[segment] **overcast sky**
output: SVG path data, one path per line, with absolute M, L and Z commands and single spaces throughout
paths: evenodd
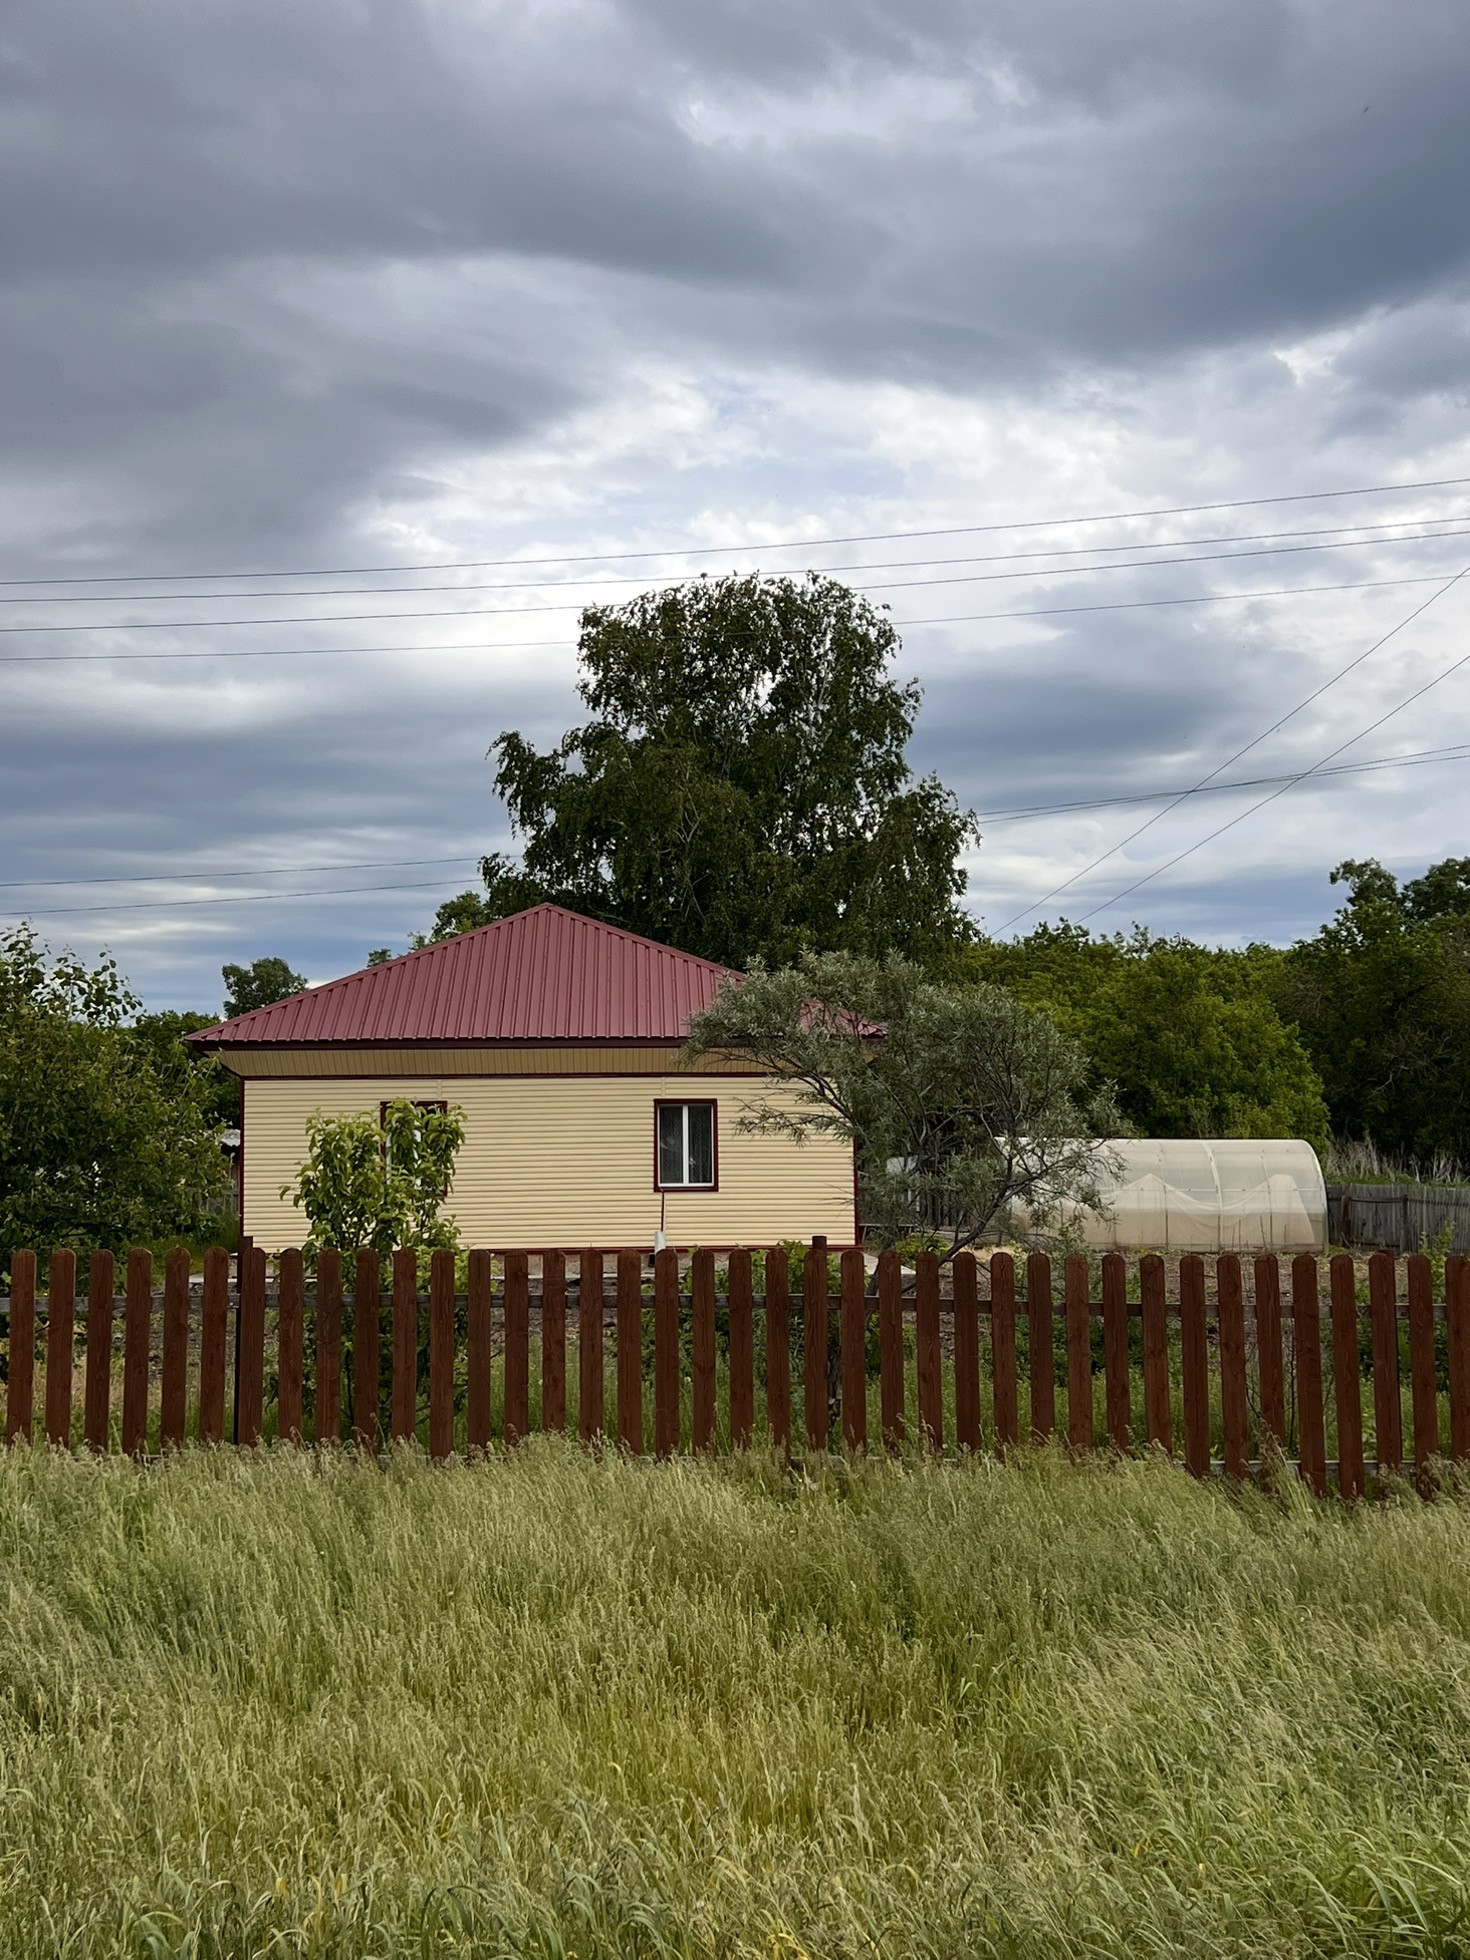
M 891 607 L 925 700 L 913 753 L 984 817 L 970 903 L 989 930 L 1024 930 L 1039 916 L 1284 942 L 1328 916 L 1333 863 L 1371 854 L 1406 872 L 1470 846 L 1470 765 L 1453 755 L 1288 787 L 1121 804 L 1006 820 L 998 813 L 1247 779 L 1414 755 L 1470 743 L 1470 665 L 1408 701 L 1470 651 L 1470 576 L 1470 477 L 1470 35 L 1455 0 L 853 0 L 13 0 L 0 27 L 0 571 L 0 911 L 90 955 L 108 945 L 151 1005 L 217 1007 L 220 963 L 276 952 L 319 981 L 405 940 L 507 835 L 484 751 L 505 726 L 550 742 L 575 718 L 575 605 L 701 568 L 840 569 Z M 1227 508 L 1108 522 L 1050 522 L 1212 504 Z M 1345 498 L 1305 494 L 1443 482 Z

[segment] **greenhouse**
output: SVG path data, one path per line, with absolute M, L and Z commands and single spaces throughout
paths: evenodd
M 1076 1218 L 1088 1246 L 1101 1250 L 1141 1248 L 1174 1253 L 1322 1253 L 1327 1239 L 1327 1196 L 1321 1168 L 1312 1146 L 1301 1140 L 1213 1139 L 1118 1139 L 1108 1141 L 1098 1188 L 1106 1209 L 1102 1217 L 1078 1209 Z

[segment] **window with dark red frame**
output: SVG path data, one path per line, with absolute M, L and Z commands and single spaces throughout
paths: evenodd
M 713 1189 L 716 1185 L 716 1106 L 714 1102 L 660 1102 L 655 1104 L 655 1183 L 659 1190 Z

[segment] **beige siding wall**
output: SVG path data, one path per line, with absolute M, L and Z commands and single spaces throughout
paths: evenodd
M 673 1244 L 759 1244 L 823 1233 L 835 1242 L 852 1242 L 854 1219 L 851 1149 L 833 1138 L 813 1138 L 803 1146 L 778 1136 L 741 1135 L 737 1123 L 750 1096 L 769 1091 L 749 1081 L 681 1072 L 660 1076 L 600 1078 L 515 1078 L 436 1076 L 306 1080 L 248 1079 L 244 1084 L 245 1231 L 269 1251 L 301 1242 L 305 1228 L 301 1214 L 278 1194 L 294 1177 L 304 1156 L 306 1118 L 318 1109 L 331 1114 L 378 1111 L 379 1102 L 396 1096 L 449 1100 L 465 1111 L 466 1130 L 450 1204 L 467 1244 L 497 1246 L 650 1245 L 660 1220 L 660 1194 L 654 1190 L 654 1104 L 657 1099 L 714 1099 L 718 1105 L 719 1190 L 666 1194 L 665 1230 Z

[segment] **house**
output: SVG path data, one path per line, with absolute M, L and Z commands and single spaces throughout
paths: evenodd
M 306 1120 L 315 1112 L 377 1115 L 391 1098 L 455 1105 L 464 1110 L 465 1135 L 448 1204 L 467 1245 L 500 1248 L 650 1247 L 661 1229 L 671 1245 L 759 1245 L 821 1233 L 837 1244 L 856 1238 L 854 1168 L 850 1144 L 826 1135 L 797 1141 L 740 1129 L 751 1099 L 796 1098 L 744 1064 L 705 1058 L 692 1070 L 679 1060 L 690 1015 L 711 1002 L 727 969 L 547 903 L 203 1030 L 190 1039 L 242 1078 L 241 1231 L 269 1251 L 302 1242 L 305 1218 L 280 1191 L 293 1182 L 307 1151 Z

